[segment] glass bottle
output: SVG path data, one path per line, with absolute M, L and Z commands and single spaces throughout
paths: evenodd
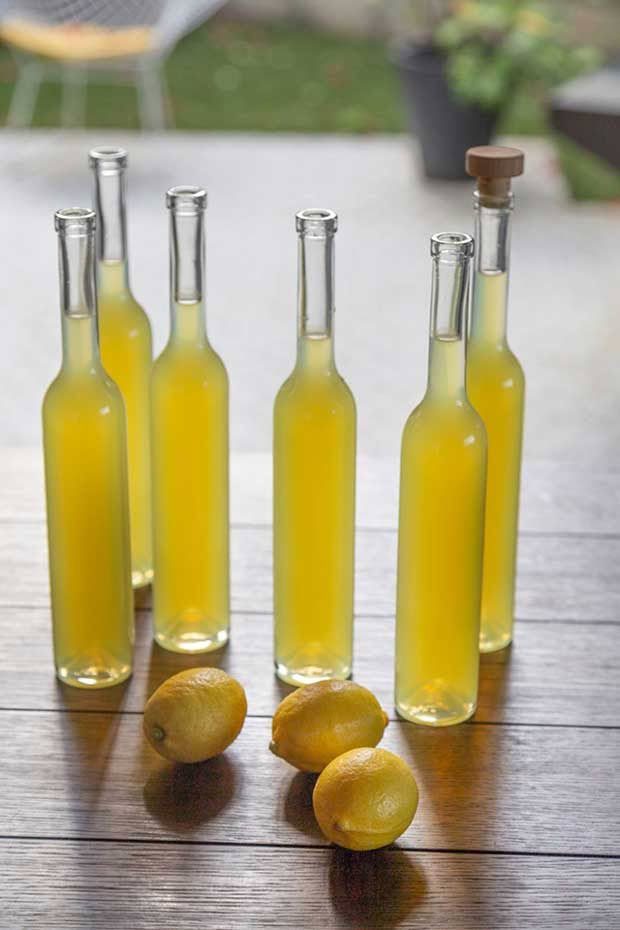
M 396 624 L 395 702 L 398 713 L 411 722 L 440 726 L 458 723 L 473 715 L 477 701 L 479 658 L 478 643 L 480 618 L 486 466 L 486 437 L 483 422 L 470 404 L 465 389 L 465 338 L 469 272 L 474 245 L 470 236 L 444 232 L 431 238 L 432 284 L 429 371 L 426 395 L 407 420 L 402 438 Z
M 228 440 L 228 376 L 221 360 L 209 343 L 206 329 L 204 295 L 205 242 L 204 223 L 207 195 L 200 187 L 182 186 L 167 191 L 167 204 L 170 214 L 171 331 L 168 343 L 153 366 L 152 391 L 153 516 L 154 522 L 154 632 L 156 641 L 167 650 L 184 653 L 206 652 L 224 645 L 229 637 L 229 463 Z
M 97 258 L 99 322 L 102 361 L 106 370 L 117 384 L 124 398 L 127 416 L 129 485 L 132 555 L 132 582 L 136 589 L 152 582 L 152 543 L 149 400 L 152 348 L 151 328 L 147 315 L 134 298 L 130 288 L 128 269 L 125 202 L 125 175 L 127 156 L 123 149 L 103 147 L 90 150 L 89 160 L 94 179 L 94 208 L 98 215 Z
M 488 439 L 488 469 L 480 648 L 485 653 L 508 646 L 512 639 L 514 604 L 525 378 L 520 363 L 508 346 L 506 331 L 510 224 L 513 202 L 510 178 L 523 172 L 524 156 L 519 150 L 500 147 L 480 147 L 467 152 L 467 171 L 479 179 L 474 195 L 477 254 L 467 365 L 467 389 L 471 402 L 485 423 Z
M 275 669 L 280 679 L 298 686 L 325 678 L 347 679 L 352 673 L 356 419 L 354 396 L 335 367 L 333 339 L 334 289 L 334 237 L 337 227 L 337 215 L 330 210 L 310 209 L 296 214 L 296 228 L 299 236 L 298 321 L 297 360 L 294 370 L 277 393 L 274 410 L 274 632 Z
M 68 684 L 85 688 L 101 688 L 121 682 L 132 673 L 133 623 L 125 411 L 121 394 L 101 365 L 98 342 L 95 274 L 94 211 L 76 208 L 57 211 L 54 224 L 58 233 L 62 335 L 62 365 L 59 373 L 47 390 L 43 404 L 43 423 L 49 564 L 55 663 L 57 676 Z

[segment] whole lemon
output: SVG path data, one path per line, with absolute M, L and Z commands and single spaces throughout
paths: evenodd
M 404 832 L 412 821 L 418 805 L 418 788 L 411 770 L 403 760 L 389 751 L 379 748 L 358 748 L 345 753 L 332 761 L 319 776 L 313 791 L 313 808 L 318 823 L 323 833 L 331 841 L 350 850 L 370 850 L 389 845 Z
M 381 739 L 389 718 L 370 690 L 350 681 L 324 680 L 303 686 L 286 697 L 280 704 L 273 718 L 271 751 L 302 771 L 321 772 L 333 759 L 350 749 L 365 746 L 375 746 Z
M 149 698 L 144 711 L 143 727 L 146 738 L 157 752 L 165 758 L 178 762 L 193 763 L 205 760 L 221 753 L 231 744 L 241 731 L 247 711 L 247 703 L 244 689 L 240 683 L 218 668 L 205 667 L 185 670 L 166 680 Z

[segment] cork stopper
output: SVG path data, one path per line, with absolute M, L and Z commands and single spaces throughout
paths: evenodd
M 497 146 L 480 146 L 471 148 L 467 151 L 465 165 L 467 174 L 478 179 L 478 190 L 482 199 L 496 202 L 506 198 L 510 194 L 512 178 L 523 174 L 524 168 L 524 153 L 518 149 L 509 147 Z

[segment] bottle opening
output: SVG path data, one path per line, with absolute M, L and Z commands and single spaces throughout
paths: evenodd
M 125 149 L 119 147 L 105 146 L 92 148 L 89 153 L 89 164 L 91 168 L 101 172 L 118 172 L 124 169 L 127 164 L 127 153 Z
M 310 208 L 298 212 L 296 215 L 296 230 L 300 235 L 318 238 L 324 238 L 329 235 L 333 235 L 337 231 L 338 225 L 338 218 L 336 213 L 330 209 L 318 208 Z
M 451 261 L 455 261 L 472 257 L 474 253 L 474 241 L 472 237 L 464 233 L 452 232 L 434 234 L 431 238 L 431 244 L 430 248 L 432 257 L 438 257 L 442 260 Z
M 80 237 L 88 236 L 94 232 L 96 225 L 96 214 L 92 209 L 88 208 L 73 207 L 61 209 L 55 212 L 54 217 L 54 225 L 57 232 L 65 236 Z
M 169 189 L 166 194 L 166 204 L 168 208 L 182 215 L 194 215 L 205 210 L 207 206 L 207 191 L 202 187 L 194 185 L 180 185 Z

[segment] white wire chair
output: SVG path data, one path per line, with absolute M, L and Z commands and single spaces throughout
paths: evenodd
M 141 126 L 153 130 L 165 129 L 172 122 L 164 71 L 165 59 L 180 39 L 214 14 L 228 0 L 0 0 L 0 33 L 15 54 L 18 73 L 6 121 L 7 127 L 22 128 L 31 125 L 41 82 L 58 79 L 62 87 L 61 122 L 63 126 L 79 126 L 84 124 L 87 82 L 95 75 L 99 81 L 134 84 L 137 91 Z M 97 52 L 91 45 L 81 54 L 79 41 L 72 42 L 90 28 L 90 36 L 103 36 L 108 44 Z M 137 47 L 123 50 L 122 37 L 138 39 L 131 43 Z M 46 49 L 45 36 L 54 37 L 54 51 Z M 29 28 L 39 44 L 25 40 Z M 63 26 L 75 31 L 63 32 Z

